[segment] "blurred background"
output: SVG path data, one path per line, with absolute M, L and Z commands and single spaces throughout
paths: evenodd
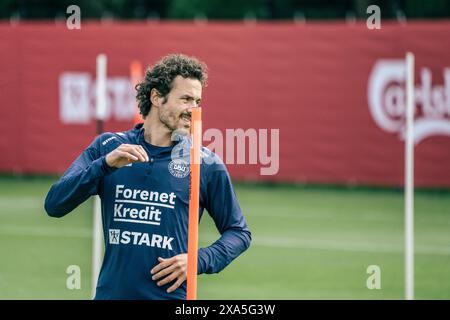
M 95 1 L 81 0 L 76 1 L 64 0 L 2 0 L 0 6 L 1 11 L 0 17 L 4 19 L 28 19 L 39 20 L 66 19 L 66 8 L 74 4 L 82 8 L 84 18 L 89 19 L 135 20 L 158 19 L 168 20 L 175 19 L 184 19 L 191 20 L 197 18 L 201 19 L 242 21 L 247 18 L 262 20 L 289 20 L 301 17 L 307 19 L 326 19 L 343 20 L 350 18 L 367 19 L 367 8 L 371 5 L 378 5 L 381 9 L 382 18 L 397 19 L 419 19 L 448 18 L 450 10 L 450 3 L 445 0 L 372 0 L 254 0 L 247 0 L 243 1 L 233 0 L 228 1 L 212 0 L 104 0 Z
M 62 219 L 48 218 L 42 206 L 49 187 L 96 136 L 95 103 L 96 56 L 102 52 L 108 57 L 108 110 L 105 131 L 123 131 L 132 128 L 136 109 L 130 67 L 136 61 L 144 70 L 166 54 L 179 52 L 198 57 L 209 66 L 209 85 L 204 91 L 203 125 L 205 130 L 217 129 L 225 135 L 227 129 L 244 129 L 247 133 L 245 163 L 238 165 L 236 157 L 227 163 L 241 205 L 253 235 L 252 246 L 220 274 L 199 276 L 198 299 L 404 299 L 404 159 L 405 93 L 404 56 L 408 50 L 416 55 L 415 78 L 415 294 L 417 299 L 450 299 L 450 289 L 450 1 L 444 0 L 334 1 L 282 0 L 142 0 L 76 1 L 0 0 L 0 211 L 0 299 L 91 299 L 93 200 L 89 200 Z M 211 219 L 205 213 L 200 226 L 200 246 L 207 246 L 219 236 Z M 67 267 L 78 265 L 81 271 L 81 289 L 66 288 Z M 369 289 L 370 266 L 379 266 L 381 285 L 378 289 Z M 256 145 L 260 153 L 256 161 L 250 162 L 249 148 Z M 73 10 L 67 10 L 72 4 L 79 7 L 79 27 Z M 261 168 L 273 167 L 270 175 L 261 175 Z M 211 143 L 211 137 L 204 137 L 204 145 Z

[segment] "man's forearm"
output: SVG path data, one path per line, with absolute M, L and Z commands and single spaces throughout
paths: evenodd
M 251 240 L 251 232 L 247 229 L 227 229 L 218 240 L 208 247 L 199 249 L 198 256 L 198 274 L 205 273 L 209 274 L 213 273 L 217 273 L 224 269 L 228 265 L 237 257 L 249 247 Z
M 101 157 L 98 159 L 93 161 L 88 167 L 71 172 L 62 178 L 52 186 L 45 200 L 45 209 L 50 217 L 61 217 L 70 212 L 92 195 L 96 194 L 97 190 L 97 183 L 99 179 L 113 170 L 115 170 L 106 164 L 105 157 Z

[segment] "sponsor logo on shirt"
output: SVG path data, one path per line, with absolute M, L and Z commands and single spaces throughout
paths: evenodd
M 164 249 L 173 250 L 171 243 L 174 239 L 173 237 L 164 236 L 157 234 L 150 234 L 145 232 L 123 231 L 116 229 L 109 229 L 109 243 L 114 245 L 125 244 L 129 244 L 141 246 L 143 245 L 151 247 L 155 247 Z
M 109 243 L 112 244 L 119 244 L 120 230 L 116 229 L 109 229 Z
M 175 203 L 176 196 L 174 192 L 169 193 L 157 191 L 128 188 L 124 185 L 116 185 L 115 194 L 113 221 L 123 223 L 155 225 L 159 227 L 164 214 L 175 209 Z M 109 244 L 114 245 L 133 245 L 155 247 L 165 249 L 172 250 L 172 242 L 175 238 L 164 235 L 142 232 L 132 231 L 117 229 L 108 229 Z
M 175 202 L 176 196 L 173 192 L 169 193 L 155 191 L 136 189 L 126 188 L 125 185 L 116 185 L 114 209 L 114 221 L 155 225 L 160 225 L 162 212 L 159 208 L 175 209 Z

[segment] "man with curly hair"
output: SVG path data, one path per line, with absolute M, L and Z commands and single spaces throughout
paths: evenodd
M 188 134 L 191 124 L 191 110 L 200 105 L 203 89 L 207 81 L 206 66 L 196 58 L 174 53 L 165 57 L 146 72 L 143 82 L 137 85 L 137 101 L 145 122 L 126 132 L 105 133 L 97 137 L 72 164 L 60 179 L 50 188 L 45 201 L 45 209 L 51 217 L 62 217 L 93 195 L 99 195 L 102 203 L 102 217 L 105 245 L 105 254 L 97 285 L 95 299 L 186 299 L 187 237 L 189 194 L 189 153 L 191 141 Z M 223 162 L 211 151 L 202 147 L 200 198 L 200 218 L 205 208 L 213 219 L 221 235 L 212 245 L 198 250 L 198 273 L 218 273 L 250 246 L 251 235 L 233 189 L 230 177 Z

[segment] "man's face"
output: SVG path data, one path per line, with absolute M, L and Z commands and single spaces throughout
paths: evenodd
M 193 107 L 198 107 L 201 101 L 202 89 L 200 81 L 196 79 L 184 78 L 181 76 L 177 76 L 173 81 L 173 88 L 167 96 L 167 101 L 159 107 L 159 120 L 171 131 L 180 130 L 189 132 L 191 124 L 191 112 Z

